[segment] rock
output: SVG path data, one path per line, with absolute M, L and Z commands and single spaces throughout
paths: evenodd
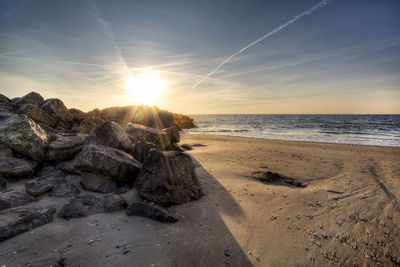
M 15 104 L 21 105 L 24 104 L 32 104 L 38 106 L 42 105 L 44 101 L 44 99 L 41 95 L 33 91 L 29 93 L 15 101 Z
M 126 213 L 129 217 L 133 215 L 145 217 L 165 223 L 172 223 L 178 221 L 175 217 L 171 216 L 165 208 L 155 205 L 151 205 L 147 203 L 143 202 L 135 201 L 126 209 Z
M 80 175 L 82 174 L 82 172 L 78 170 L 74 167 L 74 162 L 72 159 L 71 161 L 67 161 L 61 162 L 58 164 L 57 163 L 57 168 L 71 174 Z
M 109 194 L 104 196 L 103 197 L 104 201 L 103 208 L 104 208 L 104 212 L 108 213 L 116 211 L 118 211 L 126 209 L 127 205 L 126 201 L 121 197 L 119 195 L 113 194 Z
M 49 207 L 17 207 L 0 212 L 0 241 L 3 241 L 24 232 L 29 231 L 37 227 L 48 223 L 53 220 L 52 215 L 57 211 L 53 208 Z
M 182 144 L 181 147 L 186 150 L 192 150 L 193 149 L 190 145 L 186 144 Z
M 96 125 L 100 124 L 105 122 L 105 120 L 98 118 L 89 117 L 82 120 L 78 126 L 73 128 L 72 131 L 75 132 L 89 134 Z
M 0 176 L 13 179 L 24 178 L 30 177 L 34 174 L 36 166 L 36 163 L 31 161 L 25 160 L 20 158 L 9 156 L 0 156 Z
M 134 150 L 133 154 L 134 158 L 140 162 L 143 162 L 145 159 L 149 154 L 150 149 L 156 149 L 157 147 L 155 144 L 143 141 L 139 141 L 134 144 Z
M 87 113 L 84 112 L 80 110 L 75 108 L 73 108 L 69 109 L 69 110 L 73 117 L 73 120 L 79 121 L 79 122 L 88 117 Z
M 88 173 L 84 173 L 81 178 L 80 183 L 83 189 L 84 189 L 88 191 L 104 193 L 117 193 L 118 189 L 116 182 L 107 177 L 98 174 Z
M 85 143 L 88 144 L 101 145 L 110 147 L 122 150 L 128 153 L 133 153 L 133 146 L 131 141 L 124 129 L 122 127 L 115 123 L 109 121 L 98 125 L 93 129 L 90 135 L 86 138 Z
M 172 143 L 179 143 L 180 141 L 180 137 L 179 128 L 175 125 L 163 130 L 168 135 L 171 142 Z
M 202 190 L 198 181 L 194 165 L 191 158 L 183 152 L 168 152 L 155 150 L 151 150 L 149 156 L 144 160 L 142 168 L 136 181 L 136 185 L 140 196 L 147 201 L 153 202 L 159 205 L 166 206 L 173 204 L 181 204 L 200 198 L 203 194 Z
M 141 141 L 149 142 L 154 144 L 158 147 L 163 150 L 168 149 L 170 146 L 171 142 L 168 135 L 163 131 L 158 129 L 145 126 L 133 123 L 128 123 L 125 129 L 128 134 L 134 142 Z
M 44 153 L 48 145 L 48 136 L 46 132 L 38 125 L 33 121 L 25 115 L 14 115 L 4 118 L 0 119 L 0 143 L 4 144 L 9 147 L 21 154 L 29 157 L 37 161 L 41 161 L 44 157 Z
M 117 211 L 118 210 L 122 210 L 126 208 L 126 202 L 122 198 L 117 195 L 108 195 L 99 197 L 94 195 L 87 194 L 83 194 L 72 198 L 62 207 L 58 215 L 58 217 L 66 219 L 85 217 L 95 214 L 100 213 Z
M 30 118 L 37 123 L 42 123 L 50 127 L 55 127 L 57 123 L 57 120 L 52 117 L 44 111 L 38 106 L 33 104 L 22 104 L 17 112 L 22 113 L 26 115 Z
M 45 157 L 47 161 L 54 162 L 58 162 L 67 161 L 72 159 L 81 151 L 87 135 L 78 133 L 67 134 L 63 133 L 64 134 L 59 134 L 55 135 L 56 139 L 49 144 Z
M 51 193 L 48 195 L 55 197 L 65 197 L 77 195 L 79 194 L 79 190 L 73 185 L 67 182 L 65 173 L 59 170 L 55 169 L 49 169 L 48 172 L 43 172 L 40 177 L 26 183 L 25 186 L 26 192 L 30 195 L 35 197 L 46 193 Z
M 0 144 L 0 156 L 13 156 L 13 154 L 12 149 L 4 145 Z
M 0 97 L 0 118 L 6 117 L 11 115 L 15 113 L 15 105 L 10 102 L 10 100 L 8 103 L 6 99 L 1 99 Z
M 26 193 L 14 191 L 10 191 L 8 192 L 4 192 L 0 194 L 0 211 L 1 211 L 19 206 L 28 204 L 32 202 L 37 201 L 34 198 L 26 194 Z
M 65 183 L 60 183 L 55 185 L 53 189 L 51 191 L 49 195 L 53 197 L 68 197 L 75 196 L 79 194 L 79 189 L 74 185 L 67 182 L 63 182 Z
M 38 123 L 39 126 L 43 129 L 49 134 L 53 134 L 57 132 L 57 130 L 51 127 L 46 124 L 42 123 Z
M 184 149 L 180 146 L 180 145 L 176 143 L 172 143 L 170 149 L 170 150 L 183 152 L 186 150 Z
M 98 145 L 86 145 L 80 153 L 75 158 L 74 163 L 74 167 L 83 172 L 92 172 L 109 176 L 116 180 L 130 184 L 132 184 L 137 176 L 142 166 L 142 164 L 136 160 L 130 155 L 120 150 L 109 147 Z
M 7 180 L 3 177 L 0 176 L 0 191 L 3 191 L 7 189 Z
M 47 99 L 40 107 L 50 115 L 55 118 L 62 121 L 68 122 L 72 121 L 73 117 L 71 113 L 60 99 L 54 98 L 50 99 Z M 62 125 L 61 125 L 61 126 L 65 127 Z
M 2 94 L 0 94 L 0 103 L 11 103 L 11 100 L 9 98 Z

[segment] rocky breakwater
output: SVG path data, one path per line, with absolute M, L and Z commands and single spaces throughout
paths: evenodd
M 10 99 L 0 94 L 0 241 L 5 240 L 34 228 L 54 221 L 54 216 L 67 220 L 101 213 L 125 210 L 128 216 L 142 216 L 167 223 L 177 222 L 177 218 L 168 212 L 168 206 L 185 203 L 199 198 L 203 195 L 192 160 L 178 144 L 181 125 L 176 125 L 173 113 L 163 112 L 158 120 L 147 120 L 142 107 L 135 109 L 130 108 L 130 113 L 126 113 L 127 108 L 115 108 L 85 113 L 75 109 L 68 109 L 60 99 L 45 99 L 34 91 L 20 98 Z M 132 191 L 138 192 L 138 197 L 133 200 L 125 196 Z M 53 205 L 44 205 L 40 203 L 54 203 L 43 199 L 57 198 Z M 179 119 L 187 124 L 193 121 L 185 119 L 181 115 Z

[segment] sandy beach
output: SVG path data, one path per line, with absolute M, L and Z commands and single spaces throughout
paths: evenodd
M 372 266 L 376 265 L 393 266 L 400 264 L 400 208 L 400 148 L 298 142 L 241 138 L 193 134 L 183 134 L 180 144 L 199 145 L 188 151 L 195 161 L 200 182 L 206 194 L 199 200 L 168 208 L 180 221 L 172 224 L 164 224 L 145 218 L 135 216 L 127 217 L 124 211 L 107 214 L 98 214 L 69 221 L 57 218 L 52 222 L 0 243 L 0 266 L 57 266 L 61 263 L 68 266 L 326 266 L 331 264 L 345 266 Z M 280 174 L 282 179 L 273 183 L 266 183 L 256 179 L 261 174 L 269 172 Z M 39 202 L 60 207 L 65 200 L 46 197 L 41 198 Z M 139 197 L 131 191 L 122 195 L 129 202 Z M 13 185 L 13 189 L 23 191 L 24 180 Z M 68 176 L 69 181 L 79 186 L 78 177 Z

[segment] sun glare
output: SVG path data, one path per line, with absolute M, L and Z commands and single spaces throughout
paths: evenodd
M 128 90 L 140 103 L 140 104 L 153 105 L 155 100 L 161 95 L 163 91 L 166 84 L 165 80 L 160 76 L 158 72 L 154 71 L 146 71 L 141 73 L 131 74 L 126 80 L 126 86 Z

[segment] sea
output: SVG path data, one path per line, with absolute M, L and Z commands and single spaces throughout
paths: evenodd
M 200 133 L 229 136 L 284 140 L 303 141 L 346 144 L 369 145 L 400 147 L 400 115 L 290 115 L 272 115 L 260 114 L 242 115 L 236 114 L 232 115 L 222 115 L 190 115 L 194 120 L 197 128 L 188 129 L 184 132 L 197 134 Z

